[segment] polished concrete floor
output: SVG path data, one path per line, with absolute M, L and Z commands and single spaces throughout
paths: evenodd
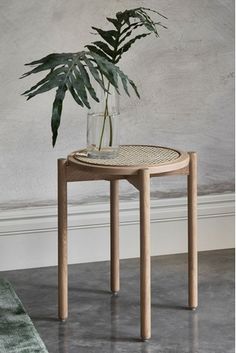
M 139 338 L 139 259 L 121 260 L 121 291 L 116 298 L 109 293 L 109 263 L 105 262 L 75 265 L 69 266 L 69 320 L 64 323 L 57 321 L 57 271 L 55 267 L 38 269 L 2 272 L 1 276 L 10 280 L 39 332 L 50 353 L 155 353 L 229 353 L 234 352 L 234 254 L 233 250 L 222 250 L 218 251 L 204 252 L 199 254 L 199 308 L 194 312 L 186 309 L 187 297 L 187 255 L 177 255 L 156 257 L 152 257 L 152 339 L 147 342 L 141 342 Z

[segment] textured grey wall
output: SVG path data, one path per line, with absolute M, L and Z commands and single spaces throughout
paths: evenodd
M 162 30 L 160 39 L 150 38 L 139 41 L 120 63 L 121 68 L 137 83 L 142 97 L 140 101 L 134 97 L 130 99 L 124 96 L 121 101 L 121 127 L 122 143 L 141 143 L 167 145 L 188 150 L 196 150 L 199 154 L 199 187 L 201 193 L 218 193 L 231 191 L 233 187 L 233 171 L 234 157 L 233 153 L 234 95 L 234 1 L 230 0 L 153 0 L 147 1 L 121 0 L 49 0 L 45 1 L 33 0 L 1 0 L 0 5 L 0 47 L 1 51 L 0 62 L 1 77 L 0 84 L 0 202 L 2 206 L 9 207 L 15 205 L 48 203 L 56 201 L 56 159 L 67 155 L 71 151 L 85 146 L 86 129 L 86 111 L 78 107 L 70 97 L 66 99 L 58 143 L 54 150 L 51 147 L 50 117 L 53 93 L 40 96 L 26 103 L 20 94 L 40 77 L 30 78 L 26 80 L 17 80 L 24 71 L 23 64 L 52 52 L 80 51 L 86 43 L 93 39 L 90 33 L 90 25 L 103 26 L 105 16 L 111 16 L 117 11 L 139 6 L 146 6 L 157 9 L 168 16 L 168 30 Z M 71 199 L 85 201 L 98 201 L 107 195 L 108 184 L 100 182 L 70 186 Z M 186 182 L 181 178 L 168 179 L 164 178 L 153 181 L 152 190 L 157 197 L 174 196 L 182 194 Z M 132 187 L 124 182 L 122 189 L 127 198 L 133 198 L 137 196 Z

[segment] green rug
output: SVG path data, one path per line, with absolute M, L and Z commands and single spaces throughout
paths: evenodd
M 0 279 L 0 353 L 48 353 L 46 348 L 34 326 L 31 320 L 27 314 L 20 300 L 14 291 L 10 283 L 6 280 Z

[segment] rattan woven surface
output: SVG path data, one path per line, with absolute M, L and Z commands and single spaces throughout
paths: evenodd
M 119 154 L 116 158 L 110 159 L 97 159 L 81 156 L 79 152 L 75 152 L 73 156 L 76 160 L 89 164 L 95 165 L 114 166 L 141 166 L 145 167 L 156 166 L 162 164 L 167 164 L 176 160 L 180 157 L 180 153 L 177 151 L 169 148 L 165 148 L 156 146 L 130 145 L 120 146 Z

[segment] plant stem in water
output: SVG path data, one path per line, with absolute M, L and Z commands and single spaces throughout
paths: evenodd
M 103 118 L 103 123 L 102 130 L 99 143 L 99 149 L 98 147 L 99 152 L 101 150 L 103 138 L 105 129 L 106 119 L 109 113 L 108 110 L 108 95 L 109 93 L 107 92 L 106 100 L 105 102 L 105 106 Z M 108 89 L 107 89 L 109 92 L 109 85 L 108 83 Z
M 110 132 L 109 145 L 111 148 L 113 141 L 113 132 L 112 119 L 110 115 L 109 116 L 109 122 Z
M 107 91 L 106 95 L 105 106 L 103 118 L 103 124 L 100 138 L 98 150 L 100 151 L 102 147 L 102 143 L 105 129 L 106 119 L 108 116 L 109 118 L 110 136 L 109 139 L 109 146 L 112 146 L 113 140 L 113 134 L 112 119 L 109 113 L 108 105 L 108 101 L 109 93 L 110 83 L 108 83 Z

